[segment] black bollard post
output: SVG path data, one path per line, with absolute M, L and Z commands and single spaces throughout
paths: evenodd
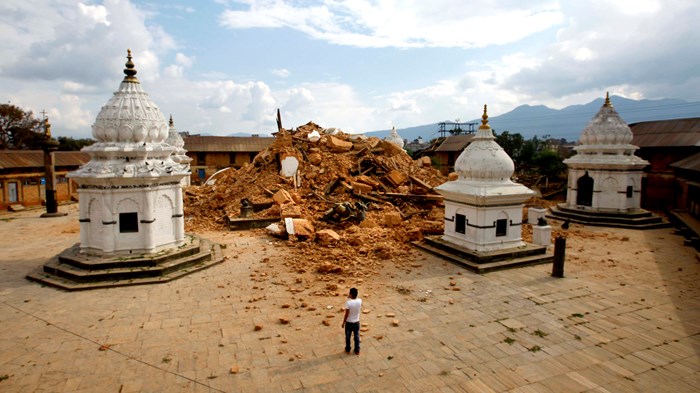
M 555 238 L 554 251 L 554 258 L 552 270 L 552 277 L 564 278 L 564 266 L 565 256 L 566 242 L 566 238 L 561 236 Z

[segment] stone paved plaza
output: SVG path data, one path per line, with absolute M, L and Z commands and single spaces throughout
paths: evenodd
M 386 266 L 380 274 L 360 280 L 332 276 L 330 281 L 319 281 L 316 275 L 289 272 L 278 257 L 290 246 L 255 232 L 201 234 L 225 245 L 226 262 L 167 284 L 127 287 L 69 293 L 27 281 L 23 276 L 79 240 L 76 205 L 60 208 L 69 211 L 68 217 L 41 219 L 39 210 L 0 215 L 0 392 L 17 392 L 379 392 L 692 392 L 700 390 L 700 266 L 695 250 L 684 246 L 672 229 L 638 231 L 572 226 L 567 249 L 566 279 L 551 278 L 549 265 L 478 275 L 416 251 L 408 269 Z M 343 353 L 342 306 L 348 287 L 357 286 L 364 301 L 362 322 L 367 324 L 360 357 Z M 341 296 L 313 295 L 336 284 Z

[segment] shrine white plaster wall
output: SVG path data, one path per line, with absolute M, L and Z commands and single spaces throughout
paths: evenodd
M 588 169 L 569 169 L 567 197 L 567 207 L 585 210 L 597 210 L 611 212 L 633 212 L 639 210 L 641 205 L 641 186 L 643 174 L 642 170 L 634 171 L 627 170 L 623 171 Z M 581 205 L 577 203 L 579 190 L 578 185 L 578 180 L 587 174 L 593 181 L 593 185 L 590 206 Z
M 524 246 L 525 244 L 522 240 L 522 205 L 505 206 L 474 207 L 445 200 L 444 240 L 459 244 L 476 251 L 490 251 Z M 497 236 L 497 221 L 501 219 L 506 220 L 505 235 Z M 464 233 L 457 232 L 457 215 L 463 215 L 465 219 Z

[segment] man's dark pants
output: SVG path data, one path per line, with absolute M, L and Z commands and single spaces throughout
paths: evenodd
M 352 334 L 354 334 L 354 351 L 357 355 L 360 351 L 360 339 L 359 334 L 360 326 L 360 322 L 353 323 L 349 322 L 346 322 L 345 327 L 345 343 L 346 341 L 345 350 L 346 352 L 350 352 L 351 348 L 350 339 Z

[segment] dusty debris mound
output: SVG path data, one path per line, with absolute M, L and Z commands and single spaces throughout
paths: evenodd
M 377 138 L 346 134 L 334 129 L 325 129 L 310 122 L 293 130 L 279 130 L 272 145 L 258 154 L 251 163 L 239 169 L 222 172 L 213 185 L 193 186 L 185 191 L 186 226 L 188 231 L 225 230 L 229 221 L 244 218 L 279 218 L 277 235 L 290 238 L 290 253 L 286 264 L 295 270 L 362 275 L 377 271 L 386 260 L 403 261 L 410 250 L 409 240 L 419 239 L 425 234 L 443 233 L 443 217 L 442 198 L 432 189 L 447 180 L 424 159 L 412 160 L 402 148 Z M 285 224 L 284 218 L 294 219 L 294 225 Z

